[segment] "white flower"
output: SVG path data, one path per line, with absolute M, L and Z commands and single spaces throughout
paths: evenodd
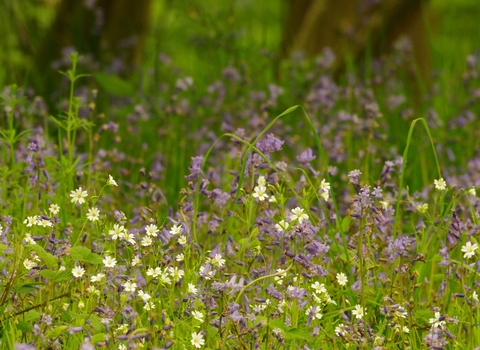
M 58 214 L 59 210 L 60 210 L 60 206 L 57 204 L 51 204 L 49 208 L 49 211 L 54 215 Z
M 226 261 L 227 260 L 223 259 L 221 254 L 216 254 L 214 258 L 210 260 L 210 262 L 213 266 L 220 267 L 224 266 L 224 265 Z
M 181 253 L 177 255 L 176 256 L 176 261 L 179 262 L 183 261 L 184 259 L 184 255 L 185 254 Z
M 438 179 L 440 180 L 434 180 L 434 185 L 436 189 L 441 190 L 445 190 L 447 185 L 444 179 L 442 178 Z
M 425 214 L 428 210 L 428 204 L 426 203 L 420 205 L 419 206 L 418 204 L 417 209 L 420 213 Z
M 362 306 L 357 304 L 354 310 L 352 310 L 352 314 L 358 319 L 362 319 L 364 317 L 366 310 L 363 309 Z
M 162 274 L 162 271 L 160 267 L 156 267 L 155 269 L 151 268 L 148 269 L 146 273 L 147 273 L 148 276 L 153 276 L 151 277 L 155 278 Z
M 478 244 L 472 244 L 469 240 L 461 249 L 461 250 L 464 254 L 463 257 L 467 259 L 469 259 L 475 255 L 475 252 L 478 248 Z
M 258 180 L 257 181 L 258 186 L 266 186 L 266 180 L 264 176 L 259 176 Z
M 266 193 L 266 187 L 264 186 L 256 186 L 254 189 L 255 192 L 251 195 L 255 198 L 257 198 L 261 201 L 265 201 L 264 200 L 269 197 Z
M 90 279 L 92 283 L 99 282 L 105 277 L 105 274 L 101 273 L 98 274 L 90 277 L 92 278 Z
M 103 260 L 103 264 L 108 268 L 114 268 L 117 263 L 116 259 L 107 255 L 108 256 L 105 256 Z
M 124 290 L 127 292 L 135 292 L 136 288 L 137 288 L 137 284 L 134 282 L 126 281 L 128 282 L 125 282 L 123 286 L 124 286 Z
M 286 231 L 288 229 L 289 225 L 289 223 L 288 222 L 284 220 L 280 220 L 275 226 L 276 230 L 279 232 Z
M 109 175 L 109 177 L 107 181 L 107 185 L 112 186 L 118 186 L 117 182 L 115 181 L 111 175 Z
M 329 192 L 327 191 L 325 191 L 321 193 L 320 196 L 326 201 L 328 201 L 329 197 Z
M 179 267 L 169 267 L 168 270 L 168 272 L 172 278 L 174 282 L 178 282 L 184 275 L 184 271 L 180 269 L 177 268 Z
M 50 220 L 42 218 L 40 218 L 36 221 L 36 225 L 44 227 L 52 227 L 53 225 L 53 224 Z
M 443 320 L 441 315 L 440 312 L 435 312 L 434 314 L 434 318 L 430 318 L 429 321 L 430 325 L 431 323 L 433 328 L 438 328 L 442 327 L 445 323 L 445 321 Z
M 384 201 L 380 201 L 380 203 L 382 207 L 383 210 L 387 210 L 389 206 L 390 202 L 389 204 L 389 201 L 385 200 Z
M 152 241 L 151 237 L 147 236 L 145 238 L 144 236 L 140 243 L 143 246 L 148 247 L 148 246 L 152 245 L 153 241 Z
M 308 317 L 309 316 L 312 314 L 313 318 L 320 319 L 323 317 L 323 316 L 319 307 L 315 306 L 315 307 L 310 306 L 306 311 L 305 313 Z
M 472 299 L 477 302 L 479 301 L 478 296 L 478 295 L 475 290 L 474 292 L 473 290 L 472 295 Z
M 99 290 L 95 288 L 96 287 L 92 285 L 87 288 L 87 292 L 92 295 L 100 295 L 100 291 Z
M 193 332 L 192 335 L 191 344 L 197 348 L 201 348 L 205 343 L 205 341 L 203 338 L 203 337 L 202 333 L 198 332 L 200 333 Z
M 183 246 L 184 245 L 186 244 L 187 240 L 185 235 L 183 235 L 178 239 L 178 243 Z
M 323 179 L 319 187 L 321 189 L 325 191 L 329 191 L 330 189 L 330 183 L 329 183 L 325 181 L 327 180 Z
M 159 282 L 160 283 L 164 285 L 170 285 L 172 281 L 166 268 L 165 271 L 162 271 L 158 278 Z
M 28 227 L 31 227 L 36 224 L 37 221 L 39 217 L 37 216 L 30 216 L 26 218 L 23 223 Z
M 29 259 L 25 259 L 23 263 L 24 267 L 28 270 L 30 270 L 34 267 L 36 266 L 35 262 Z
M 155 304 L 152 302 L 146 302 L 144 306 L 144 309 L 148 311 L 149 311 L 155 308 Z
M 131 262 L 132 266 L 141 265 L 141 260 L 139 256 L 137 255 L 135 255 Z
M 85 272 L 85 269 L 80 266 L 76 266 L 72 269 L 72 273 L 75 278 L 79 278 L 83 276 Z
M 82 187 L 79 187 L 77 190 L 71 191 L 70 197 L 72 198 L 71 201 L 73 203 L 83 204 L 85 201 L 85 199 L 84 198 L 88 196 L 88 195 L 87 191 L 83 190 L 82 191 Z
M 182 229 L 182 225 L 173 225 L 170 231 L 169 232 L 170 234 L 174 236 L 181 233 Z
M 348 332 L 347 326 L 342 323 L 337 326 L 334 331 L 336 335 L 340 337 L 341 336 L 345 336 Z
M 290 216 L 290 220 L 293 221 L 298 220 L 300 224 L 305 220 L 306 220 L 309 218 L 307 214 L 304 213 L 304 209 L 297 207 L 296 208 L 291 210 L 291 212 L 294 214 Z
M 109 230 L 109 235 L 115 240 L 119 238 L 123 238 L 125 236 L 126 230 L 123 225 L 114 224 L 114 226 L 112 230 Z
M 145 231 L 148 236 L 152 236 L 156 237 L 159 230 L 157 226 L 153 224 L 152 224 L 145 226 Z
M 466 192 L 471 195 L 476 196 L 476 191 L 475 187 L 472 187 Z
M 278 285 L 283 283 L 283 279 L 286 275 L 285 270 L 280 268 L 279 267 L 276 271 L 276 273 L 280 273 L 280 274 L 274 277 L 274 278 Z
M 198 290 L 194 284 L 190 283 L 188 283 L 188 288 L 187 292 L 190 294 L 196 295 L 198 292 Z
M 323 283 L 321 284 L 317 281 L 310 286 L 314 289 L 316 293 L 327 293 L 327 291 Z
M 348 281 L 347 276 L 343 273 L 337 273 L 336 275 L 337 281 L 339 285 L 344 286 L 346 285 Z
M 31 234 L 27 233 L 24 238 L 24 240 L 25 240 L 27 244 L 36 244 L 36 243 L 31 236 Z
M 87 219 L 93 222 L 99 220 L 99 217 L 100 213 L 98 208 L 95 207 L 91 207 L 87 212 Z
M 204 322 L 204 314 L 202 312 L 198 311 L 192 311 L 192 315 L 194 318 L 202 323 Z
M 148 300 L 152 297 L 147 293 L 146 293 L 141 290 L 138 291 L 138 295 L 144 302 L 148 302 Z

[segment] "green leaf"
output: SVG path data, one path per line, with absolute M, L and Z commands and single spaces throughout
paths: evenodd
M 99 334 L 95 334 L 90 340 L 90 343 L 95 344 L 99 342 L 103 342 L 105 340 L 106 336 L 106 334 L 104 333 L 97 333 Z
M 308 341 L 312 340 L 313 339 L 310 333 L 306 331 L 296 328 L 295 328 L 288 330 L 285 334 L 285 339 L 302 339 Z
M 46 333 L 45 337 L 48 339 L 52 338 L 56 338 L 60 336 L 61 334 L 65 332 L 66 329 L 68 329 L 68 326 L 58 326 L 56 327 L 55 327 L 51 330 L 47 332 Z
M 72 274 L 70 270 L 63 270 L 65 271 L 58 272 L 54 279 L 54 282 L 59 282 L 68 280 L 72 280 Z
M 115 75 L 111 75 L 104 73 L 95 73 L 94 76 L 101 88 L 110 94 L 118 96 L 130 96 L 135 94 L 135 90 L 131 84 L 126 81 Z
M 33 250 L 37 255 L 47 266 L 51 268 L 52 267 L 58 266 L 58 258 L 53 255 L 45 251 L 44 248 L 37 244 L 29 244 L 28 243 L 27 248 Z
M 20 294 L 24 294 L 31 293 L 37 291 L 37 290 L 36 286 L 43 285 L 45 285 L 42 283 L 27 283 L 23 284 L 20 284 L 16 285 L 13 287 L 13 291 Z
M 17 324 L 17 329 L 23 332 L 27 333 L 32 332 L 32 328 L 30 327 L 28 323 L 21 321 L 20 320 Z
M 53 280 L 56 276 L 57 272 L 50 270 L 42 270 L 41 272 L 40 270 L 40 275 L 45 278 Z
M 95 253 L 91 252 L 91 250 L 85 247 L 81 246 L 77 246 L 72 248 L 71 247 L 70 254 L 73 260 L 85 262 L 91 264 L 97 265 L 102 264 L 102 257 L 99 255 Z

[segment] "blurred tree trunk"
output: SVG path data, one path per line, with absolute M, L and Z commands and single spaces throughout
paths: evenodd
M 130 0 L 59 0 L 55 19 L 41 46 L 36 55 L 38 72 L 45 72 L 51 70 L 52 63 L 62 57 L 62 50 L 68 47 L 72 47 L 82 55 L 89 54 L 95 63 L 99 63 L 101 67 L 111 64 L 114 60 L 119 59 L 127 69 L 140 64 L 143 44 L 148 30 L 151 0 L 134 1 Z
M 423 78 L 427 79 L 430 74 L 431 64 L 427 33 L 424 23 L 422 8 L 427 0 L 389 0 L 385 1 L 345 0 L 340 1 L 330 0 L 288 0 L 287 22 L 282 44 L 282 50 L 284 58 L 292 51 L 300 50 L 309 55 L 320 53 L 325 47 L 331 47 L 337 58 L 334 68 L 335 71 L 344 69 L 346 54 L 350 55 L 355 60 L 361 58 L 370 45 L 374 55 L 378 55 L 390 49 L 396 40 L 403 35 L 411 39 L 416 63 Z

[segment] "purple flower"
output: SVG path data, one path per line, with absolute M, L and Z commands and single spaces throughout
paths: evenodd
M 275 151 L 281 150 L 284 143 L 285 142 L 277 138 L 272 134 L 268 134 L 261 140 L 257 143 L 257 147 L 262 153 L 267 154 L 271 153 Z

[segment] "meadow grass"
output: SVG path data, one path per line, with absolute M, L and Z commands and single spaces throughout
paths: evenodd
M 173 59 L 159 54 L 153 38 L 147 49 L 147 60 L 135 79 L 126 81 L 113 74 L 95 71 L 75 53 L 64 57 L 60 96 L 53 109 L 27 88 L 11 85 L 2 90 L 0 185 L 0 343 L 5 349 L 218 349 L 473 349 L 480 346 L 478 295 L 480 263 L 478 256 L 479 212 L 475 187 L 480 186 L 478 98 L 480 56 L 473 52 L 459 63 L 434 61 L 438 72 L 419 99 L 409 73 L 413 61 L 407 44 L 398 48 L 390 55 L 369 63 L 366 75 L 352 62 L 344 75 L 334 81 L 328 51 L 313 60 L 295 57 L 284 64 L 281 79 L 273 83 L 274 70 L 267 55 L 257 55 L 256 46 L 275 47 L 274 31 L 251 17 L 250 29 L 264 31 L 251 48 L 246 38 L 231 40 L 223 30 L 231 24 L 228 14 L 245 18 L 250 9 L 224 7 L 216 11 L 193 7 L 188 14 L 199 23 L 190 28 L 188 18 L 171 17 L 167 32 L 160 24 L 152 30 L 179 38 L 202 32 L 192 44 L 210 48 L 200 57 L 185 48 Z M 271 22 L 280 14 L 267 1 L 262 11 L 272 13 Z M 213 55 L 217 43 L 222 42 L 224 55 Z M 225 24 L 207 19 L 219 16 Z
M 350 75 L 343 86 L 331 80 L 325 56 L 313 62 L 291 62 L 291 86 L 258 85 L 245 71 L 230 66 L 223 70 L 223 77 L 201 92 L 189 77 L 180 77 L 162 88 L 161 96 L 117 96 L 123 81 L 107 76 L 78 75 L 80 60 L 76 52 L 69 56 L 71 67 L 63 74 L 67 80 L 63 113 L 50 117 L 42 100 L 13 85 L 3 91 L 1 193 L 2 217 L 0 320 L 2 347 L 23 349 L 164 348 L 392 349 L 399 348 L 474 348 L 480 345 L 478 298 L 478 204 L 475 188 L 478 184 L 478 140 L 468 135 L 478 130 L 476 90 L 480 60 L 472 55 L 463 77 L 465 91 L 459 91 L 450 115 L 437 115 L 432 104 L 442 93 L 434 90 L 420 108 L 408 96 L 408 82 L 400 69 L 409 61 L 408 51 L 393 53 L 405 61 L 386 59 L 372 68 L 372 82 Z M 283 95 L 300 95 L 305 104 L 281 111 Z M 102 88 L 99 92 L 86 89 L 89 79 L 96 79 Z M 97 105 L 112 106 L 100 113 Z

